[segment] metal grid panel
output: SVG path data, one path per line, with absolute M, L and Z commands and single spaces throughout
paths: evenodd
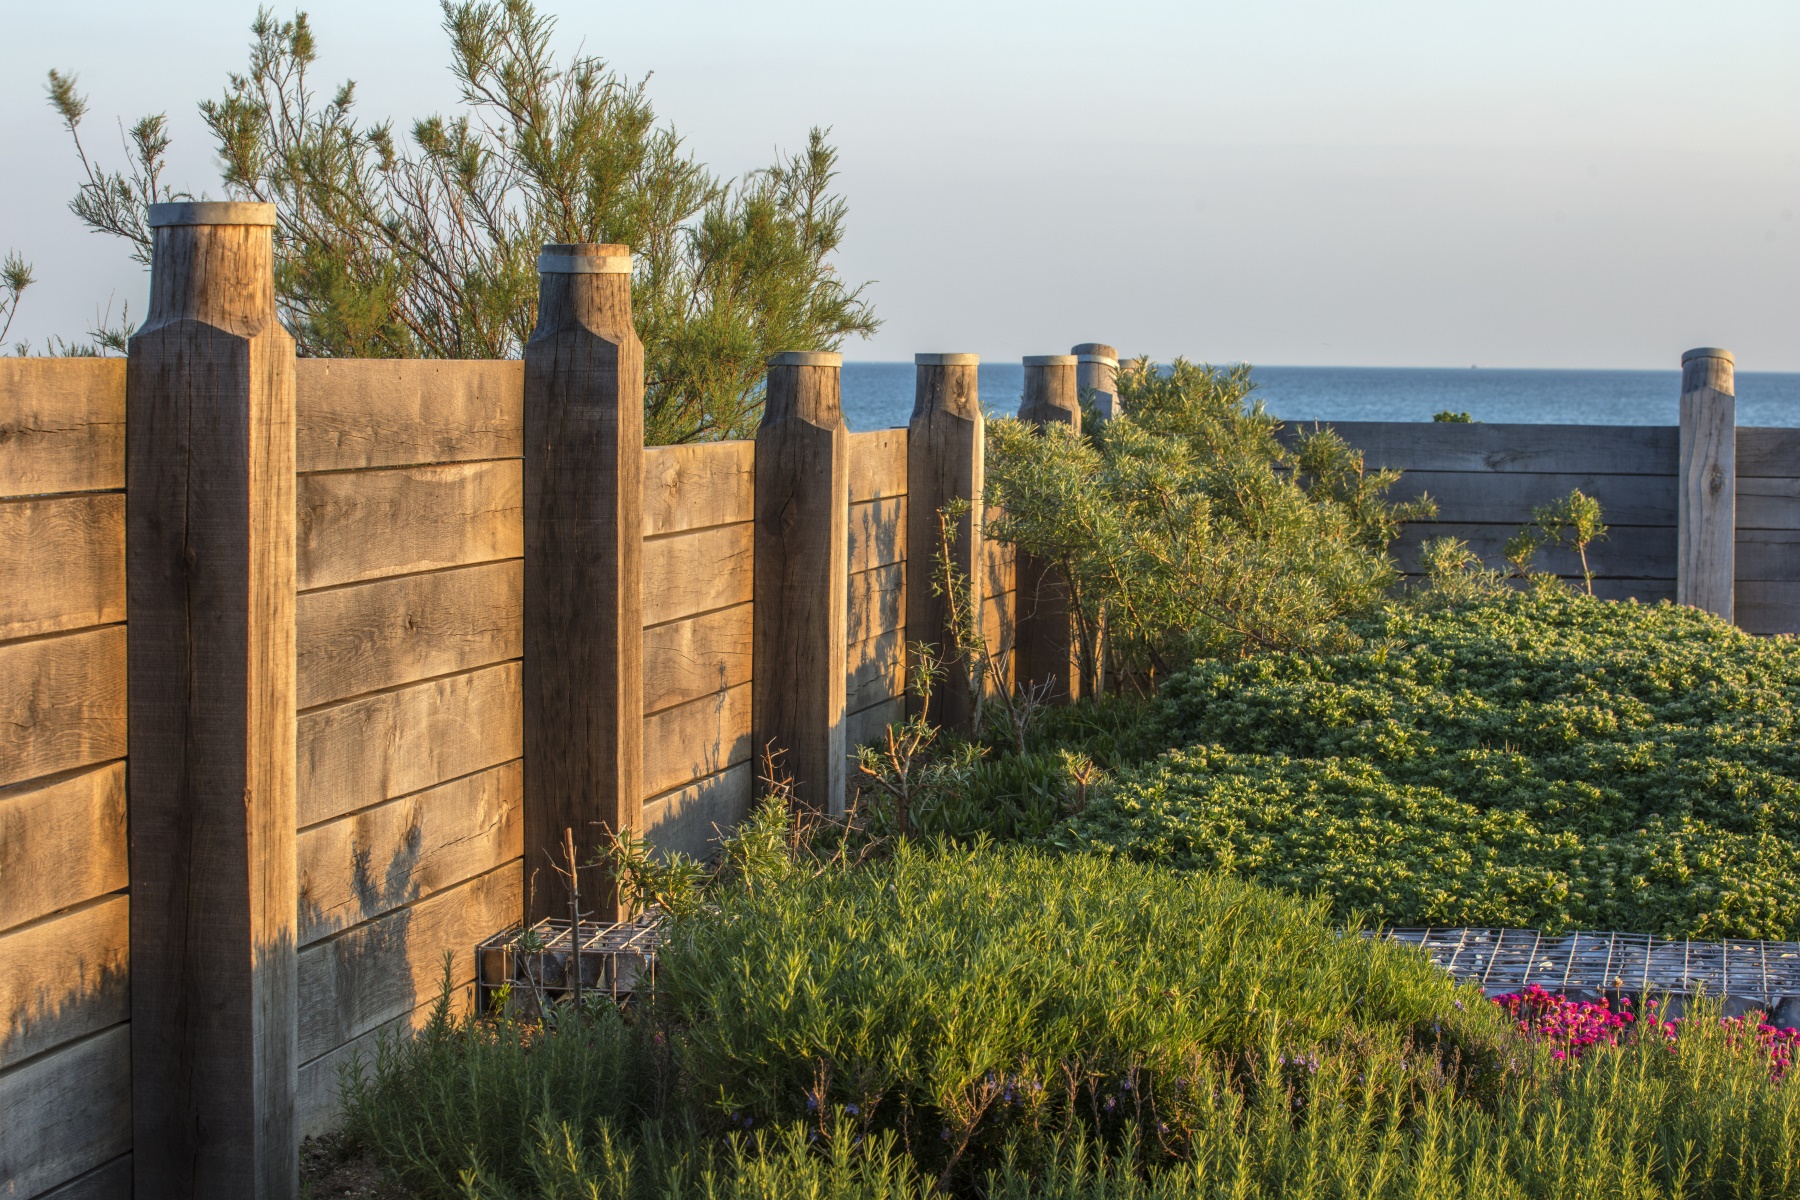
M 488 939 L 477 947 L 477 1002 L 481 1012 L 491 1011 L 507 988 L 510 1012 L 534 1018 L 549 1004 L 564 999 L 604 995 L 620 1003 L 654 986 L 657 952 L 661 937 L 661 913 L 651 910 L 628 922 L 581 922 L 577 948 L 575 928 L 566 920 L 547 918 L 525 929 L 516 928 Z

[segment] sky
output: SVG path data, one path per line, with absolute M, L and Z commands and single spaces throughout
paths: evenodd
M 1000 360 L 1102 340 L 1132 354 L 1269 364 L 1664 369 L 1689 347 L 1720 344 L 1735 351 L 1740 370 L 1800 370 L 1800 10 L 1795 0 L 1555 0 L 1259 0 L 1090 4 L 917 0 L 904 4 L 686 0 L 630 5 L 546 1 L 563 48 L 599 54 L 632 78 L 650 73 L 649 96 L 704 162 L 728 175 L 754 169 L 803 144 L 811 125 L 831 126 L 851 221 L 838 265 L 847 281 L 862 282 L 884 324 L 873 338 L 844 346 L 848 359 L 903 360 L 918 351 L 973 351 Z M 47 68 L 76 71 L 93 107 L 83 131 L 91 151 L 118 166 L 118 120 L 163 110 L 175 136 L 169 180 L 198 194 L 223 195 L 197 105 L 243 66 L 255 4 L 201 0 L 157 5 L 87 0 L 78 11 L 10 0 L 0 55 L 0 251 L 18 250 L 37 272 L 8 340 L 81 333 L 109 303 L 141 314 L 147 279 L 119 242 L 86 232 L 66 209 L 79 169 L 42 89 Z M 364 118 L 410 120 L 457 105 L 438 6 L 426 0 L 320 0 L 307 6 L 321 47 L 316 80 L 356 79 Z

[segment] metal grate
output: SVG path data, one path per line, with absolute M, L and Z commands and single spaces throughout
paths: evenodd
M 1800 943 L 1734 939 L 1716 943 L 1662 938 L 1641 934 L 1584 932 L 1554 936 L 1523 930 L 1428 927 L 1379 931 L 1382 937 L 1418 947 L 1459 981 L 1478 982 L 1489 996 L 1519 990 L 1534 983 L 1550 991 L 1587 991 L 1653 995 L 1729 997 L 1775 1006 L 1787 997 L 1800 997 Z
M 549 1004 L 566 999 L 606 996 L 619 1003 L 654 987 L 657 947 L 660 941 L 660 914 L 653 909 L 626 923 L 581 922 L 578 950 L 569 920 L 548 919 L 494 936 L 477 947 L 477 1011 L 494 1012 L 504 995 L 509 1015 L 536 1018 Z M 571 959 L 578 965 L 578 973 L 570 970 Z

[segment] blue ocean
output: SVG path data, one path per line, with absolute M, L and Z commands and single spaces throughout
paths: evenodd
M 1490 423 L 1676 425 L 1680 378 L 1679 371 L 1288 367 L 1255 367 L 1256 394 L 1274 415 L 1289 421 L 1328 420 L 1429 421 L 1437 411 L 1467 412 L 1474 420 Z M 906 424 L 914 399 L 914 366 L 910 363 L 850 362 L 842 370 L 843 407 L 850 429 L 865 430 Z M 1800 373 L 1740 372 L 1736 375 L 1737 423 L 1743 426 L 1800 426 Z M 993 415 L 1014 415 L 1022 389 L 1023 367 L 1015 362 L 996 362 L 979 367 L 979 386 L 984 407 Z

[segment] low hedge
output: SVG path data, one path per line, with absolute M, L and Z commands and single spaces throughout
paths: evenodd
M 1050 840 L 1066 848 L 1099 849 L 1184 867 L 1223 867 L 1281 887 L 1326 895 L 1338 911 L 1396 924 L 1469 924 L 1630 930 L 1676 936 L 1792 939 L 1800 932 L 1800 725 L 1800 640 L 1753 637 L 1693 609 L 1596 601 L 1560 589 L 1497 596 L 1465 608 L 1435 612 L 1397 603 L 1359 625 L 1360 647 L 1335 654 L 1268 653 L 1237 662 L 1203 663 L 1167 681 L 1160 709 L 1162 744 L 1186 746 L 1120 774 L 1086 810 L 1052 831 Z

